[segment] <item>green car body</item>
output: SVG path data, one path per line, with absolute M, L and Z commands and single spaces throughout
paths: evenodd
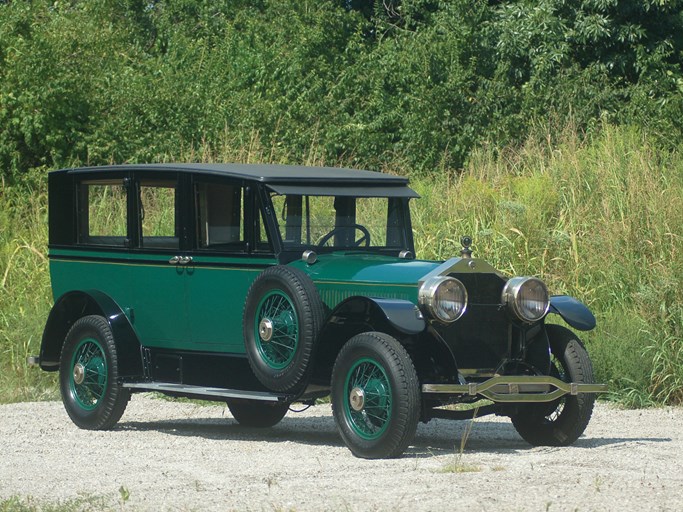
M 329 393 L 340 434 L 355 455 L 371 458 L 398 456 L 409 446 L 418 423 L 436 417 L 471 418 L 471 405 L 488 401 L 478 412 L 509 415 L 521 435 L 533 444 L 569 444 L 579 437 L 589 421 L 595 394 L 606 389 L 594 383 L 588 357 L 580 340 L 567 329 L 546 325 L 545 315 L 555 312 L 580 331 L 593 328 L 595 321 L 589 310 L 573 297 L 549 297 L 543 283 L 534 278 L 506 279 L 483 260 L 473 258 L 465 236 L 461 255 L 445 262 L 416 260 L 408 202 L 417 197 L 405 178 L 357 170 L 257 165 L 160 164 L 67 169 L 49 175 L 49 259 L 55 305 L 46 323 L 40 354 L 36 359 L 45 371 L 58 371 L 66 410 L 79 427 L 95 429 L 111 428 L 120 418 L 132 393 L 146 391 L 226 401 L 236 419 L 247 426 L 268 427 L 278 423 L 292 402 L 312 403 Z M 465 412 L 450 406 L 466 404 Z

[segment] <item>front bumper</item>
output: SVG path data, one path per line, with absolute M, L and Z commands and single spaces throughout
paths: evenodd
M 463 385 L 449 384 L 422 384 L 422 393 L 426 394 L 459 396 L 476 396 L 500 403 L 538 403 L 554 401 L 566 395 L 576 395 L 580 393 L 602 393 L 608 391 L 608 386 L 604 384 L 594 384 L 568 383 L 551 376 L 495 376 L 481 382 L 471 382 Z

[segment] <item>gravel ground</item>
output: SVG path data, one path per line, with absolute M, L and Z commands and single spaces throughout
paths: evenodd
M 171 402 L 136 394 L 116 430 L 105 432 L 84 431 L 73 426 L 59 402 L 0 405 L 0 500 L 15 496 L 48 503 L 66 503 L 83 496 L 94 496 L 109 508 L 129 510 L 278 510 L 413 510 L 527 510 L 532 511 L 683 510 L 683 408 L 625 411 L 600 403 L 584 436 L 569 448 L 532 448 L 520 439 L 507 419 L 492 417 L 477 418 L 461 456 L 459 443 L 469 423 L 435 420 L 419 427 L 415 440 L 402 459 L 373 461 L 356 459 L 338 437 L 329 405 L 316 406 L 298 414 L 290 412 L 278 426 L 265 430 L 247 429 L 236 424 L 225 407 Z M 130 496 L 126 502 L 121 499 L 121 487 Z

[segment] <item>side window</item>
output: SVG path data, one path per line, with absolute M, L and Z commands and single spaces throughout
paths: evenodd
M 102 180 L 82 181 L 79 186 L 79 217 L 78 221 L 79 231 L 79 243 L 86 244 L 125 247 L 127 236 L 127 191 L 123 184 L 123 179 L 116 179 L 112 180 Z
M 140 182 L 139 196 L 141 240 L 143 248 L 154 248 L 175 249 L 179 248 L 179 233 L 177 199 L 177 183 L 173 181 L 144 181 Z
M 242 188 L 236 185 L 211 183 L 199 183 L 195 184 L 195 194 L 197 229 L 197 248 L 206 249 L 237 251 L 246 251 L 246 240 L 244 230 L 243 214 L 244 210 L 244 196 Z

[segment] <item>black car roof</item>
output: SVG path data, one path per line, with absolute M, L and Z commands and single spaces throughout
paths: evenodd
M 265 184 L 271 189 L 280 194 L 332 195 L 419 197 L 408 185 L 408 178 L 370 171 L 344 168 L 262 164 L 236 164 L 230 163 L 216 164 L 194 163 L 165 163 L 163 164 L 132 164 L 62 169 L 53 173 L 86 174 L 103 172 L 124 171 L 180 172 L 227 177 L 257 181 Z

